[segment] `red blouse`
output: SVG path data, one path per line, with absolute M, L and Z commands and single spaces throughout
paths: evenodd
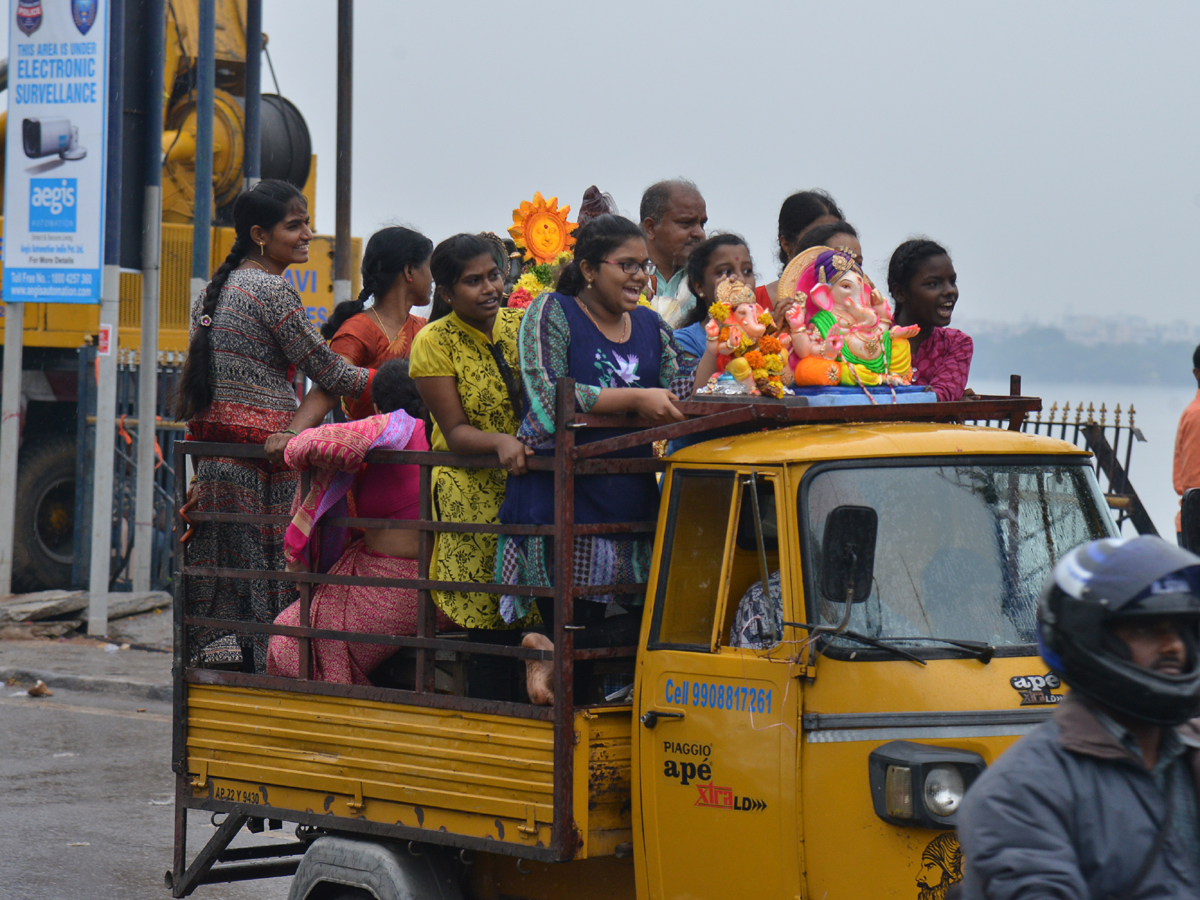
M 413 338 L 428 321 L 424 318 L 410 314 L 396 338 L 389 344 L 386 335 L 371 313 L 359 313 L 344 322 L 330 343 L 331 350 L 358 366 L 376 370 L 385 362 L 394 358 L 408 358 Z M 375 413 L 369 388 L 357 399 L 343 398 L 343 409 L 351 419 L 362 419 Z

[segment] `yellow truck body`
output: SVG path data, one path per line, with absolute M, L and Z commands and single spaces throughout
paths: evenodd
M 554 814 L 554 732 L 549 709 L 521 718 L 352 697 L 325 685 L 305 681 L 288 691 L 224 683 L 202 670 L 189 670 L 186 698 L 186 768 L 181 803 L 192 808 L 286 818 L 313 829 L 408 843 L 412 854 L 456 847 L 462 861 L 461 895 L 480 898 L 674 898 L 936 898 L 961 878 L 961 853 L 951 825 L 887 822 L 880 813 L 881 786 L 870 773 L 874 753 L 925 747 L 954 759 L 975 754 L 986 765 L 1049 714 L 1062 689 L 1017 690 L 1046 669 L 1029 643 L 978 654 L 926 648 L 918 662 L 847 643 L 818 655 L 811 640 L 814 603 L 806 600 L 805 550 L 804 495 L 824 467 L 956 466 L 962 460 L 995 467 L 1014 492 L 998 501 L 1028 511 L 1048 482 L 1035 471 L 1069 473 L 1053 487 L 1098 536 L 1114 529 L 1084 452 L 1069 443 L 995 428 L 892 422 L 801 426 L 709 440 L 677 452 L 668 460 L 637 659 L 633 704 L 575 709 L 573 814 L 579 842 L 569 859 L 550 851 Z M 781 577 L 784 622 L 798 623 L 783 641 L 762 650 L 733 647 L 728 636 L 744 589 L 759 579 L 763 564 Z M 742 540 L 750 493 L 778 511 L 775 549 Z M 949 543 L 970 540 L 971 529 L 948 510 Z

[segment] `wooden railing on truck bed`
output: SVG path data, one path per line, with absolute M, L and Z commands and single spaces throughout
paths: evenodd
M 574 522 L 574 478 L 583 475 L 663 471 L 666 461 L 657 458 L 601 459 L 618 450 L 734 426 L 750 431 L 810 423 L 890 421 L 960 422 L 966 419 L 1004 420 L 1016 431 L 1027 413 L 1040 410 L 1040 399 L 1015 396 L 979 398 L 970 402 L 809 408 L 800 397 L 789 401 L 728 397 L 684 401 L 678 405 L 688 419 L 663 426 L 623 416 L 593 416 L 574 411 L 574 382 L 563 378 L 557 385 L 556 442 L 553 457 L 529 457 L 530 470 L 554 472 L 555 504 L 554 526 L 449 523 L 434 520 L 432 505 L 433 466 L 499 468 L 498 458 L 423 451 L 371 451 L 368 462 L 420 465 L 420 508 L 418 520 L 328 518 L 320 525 L 415 530 L 419 534 L 418 577 L 409 580 L 191 566 L 182 543 L 183 523 L 176 519 L 173 769 L 177 777 L 175 853 L 171 887 L 176 896 L 185 896 L 200 883 L 246 877 L 273 865 L 260 859 L 286 855 L 276 848 L 259 856 L 225 849 L 249 817 L 278 818 L 342 830 L 477 849 L 547 861 L 575 859 L 583 839 L 576 823 L 574 662 L 635 656 L 636 647 L 575 650 L 574 599 L 604 593 L 644 593 L 645 584 L 576 586 L 572 548 L 576 534 L 654 534 L 656 521 L 582 526 Z M 254 803 L 195 797 L 191 773 L 188 752 L 188 693 L 191 685 L 225 686 L 355 699 L 476 714 L 516 717 L 553 724 L 553 812 L 549 847 L 466 840 L 451 832 L 428 831 L 344 818 L 290 815 L 294 810 L 269 806 L 263 797 Z M 463 590 L 554 598 L 554 652 L 436 637 L 432 590 Z M 428 571 L 435 532 L 483 533 L 544 536 L 553 539 L 553 587 L 527 587 L 431 580 Z M 441 694 L 435 690 L 435 654 L 440 651 L 553 661 L 554 707 Z M 314 583 L 410 588 L 418 591 L 416 636 L 376 635 L 310 627 L 310 594 Z M 299 628 L 191 615 L 188 584 L 193 578 L 253 579 L 295 582 L 301 595 Z M 191 667 L 191 629 L 295 636 L 301 649 L 299 679 Z M 311 643 L 315 638 L 386 645 L 415 652 L 415 677 L 412 690 L 311 681 Z M 228 813 L 227 820 L 189 867 L 186 858 L 186 826 L 189 807 Z M 260 446 L 179 441 L 174 448 L 175 471 L 186 472 L 186 457 L 265 458 Z M 192 512 L 193 523 L 287 524 L 288 516 Z M 637 429 L 618 436 L 577 446 L 576 431 L 592 427 Z M 176 509 L 186 500 L 186 478 L 175 479 Z M 230 858 L 250 865 L 212 870 L 213 862 Z M 301 842 L 290 852 L 303 853 Z

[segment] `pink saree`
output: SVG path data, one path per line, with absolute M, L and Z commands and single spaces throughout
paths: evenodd
M 301 498 L 299 489 L 293 507 L 293 520 L 286 532 L 285 550 L 289 571 L 312 570 L 337 575 L 396 578 L 417 578 L 417 561 L 387 556 L 370 551 L 360 538 L 347 542 L 347 529 L 324 527 L 318 543 L 314 526 L 324 516 L 350 516 L 351 489 L 366 453 L 372 449 L 405 449 L 415 444 L 425 449 L 424 425 L 399 411 L 384 415 L 311 429 L 289 442 L 285 455 L 288 466 L 297 469 L 313 468 L 312 484 L 308 496 Z M 316 586 L 310 600 L 310 623 L 313 628 L 380 634 L 415 635 L 417 591 L 406 588 L 324 585 Z M 370 672 L 396 650 L 392 646 L 314 639 L 311 679 L 348 684 L 370 684 Z M 277 635 L 270 638 L 267 660 L 267 674 L 299 677 L 299 641 L 295 638 Z M 275 624 L 300 626 L 299 600 L 280 613 Z M 438 630 L 452 628 L 451 623 L 439 612 Z

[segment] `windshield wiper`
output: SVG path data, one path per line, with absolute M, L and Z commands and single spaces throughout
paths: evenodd
M 923 666 L 927 664 L 922 658 L 899 647 L 879 639 L 850 630 L 843 630 L 835 632 L 826 630 L 820 634 L 830 639 L 842 637 L 879 649 L 889 652 L 917 663 Z M 811 632 L 816 631 L 817 627 L 806 623 L 783 622 L 782 625 L 802 628 Z
M 986 642 L 961 639 L 950 639 L 930 636 L 908 637 L 889 636 L 889 640 L 906 641 L 930 641 L 950 645 L 968 651 L 983 663 L 987 664 L 994 658 L 996 650 L 994 646 Z

